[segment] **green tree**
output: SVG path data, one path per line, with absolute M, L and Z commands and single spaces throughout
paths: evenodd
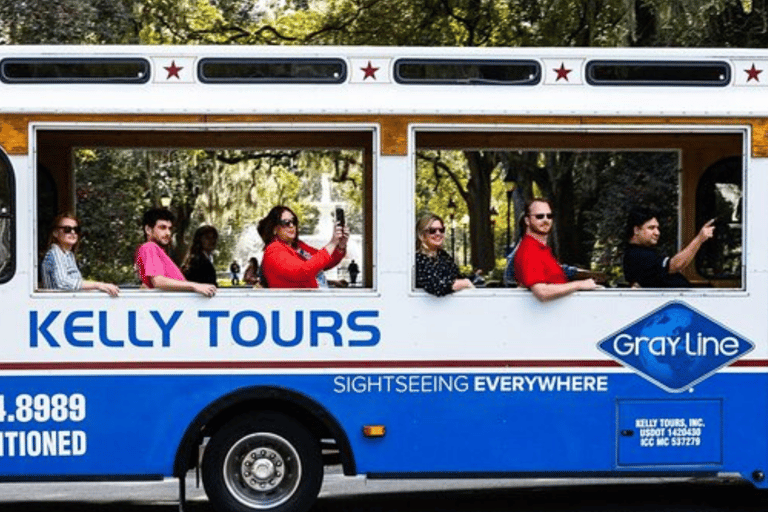
M 84 275 L 123 283 L 134 281 L 133 258 L 135 248 L 145 240 L 139 221 L 147 208 L 167 203 L 176 216 L 172 257 L 178 263 L 183 261 L 196 228 L 203 224 L 214 225 L 220 233 L 217 262 L 230 261 L 235 244 L 245 226 L 253 225 L 277 204 L 287 204 L 301 217 L 303 234 L 312 233 L 319 221 L 314 202 L 320 199 L 321 174 L 328 174 L 333 184 L 332 199 L 346 206 L 349 228 L 356 233 L 362 233 L 363 166 L 361 152 L 350 150 L 285 151 L 281 150 L 145 150 L 82 149 L 75 151 L 75 172 L 77 212 L 87 232 L 78 258 Z

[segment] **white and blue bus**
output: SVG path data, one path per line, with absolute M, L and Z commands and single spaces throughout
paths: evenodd
M 768 455 L 768 218 L 768 52 L 755 50 L 378 48 L 374 47 L 17 47 L 0 49 L 0 477 L 2 481 L 179 479 L 182 502 L 185 474 L 198 467 L 209 499 L 219 511 L 305 511 L 317 498 L 326 464 L 341 464 L 344 474 L 376 479 L 428 477 L 621 477 L 666 476 L 737 477 L 767 487 Z M 272 289 L 229 284 L 228 267 L 261 251 L 254 223 L 271 205 L 293 204 L 309 222 L 304 240 L 321 239 L 334 206 L 345 206 L 352 233 L 348 257 L 332 277 L 341 283 L 353 258 L 361 271 L 354 285 L 323 290 Z M 553 192 L 561 235 L 584 232 L 574 250 L 591 269 L 613 274 L 611 285 L 542 304 L 525 288 L 503 285 L 500 278 L 520 191 L 535 195 Z M 646 190 L 666 207 L 664 237 L 673 252 L 689 242 L 705 219 L 717 217 L 719 238 L 686 272 L 691 288 L 648 289 L 627 287 L 620 276 L 621 237 L 594 234 L 612 218 L 621 219 L 629 202 L 597 209 L 601 201 L 642 195 Z M 161 202 L 178 214 L 177 248 L 200 222 L 219 226 L 221 285 L 215 297 L 140 288 L 132 267 L 142 209 Z M 421 210 L 443 203 L 450 198 L 449 249 L 462 268 L 484 267 L 488 285 L 437 298 L 415 287 L 415 218 Z M 40 263 L 51 218 L 65 210 L 83 217 L 86 236 L 78 258 L 86 278 L 119 282 L 121 294 L 41 290 Z M 570 248 L 561 236 L 561 260 Z M 574 172 L 598 164 L 600 172 Z

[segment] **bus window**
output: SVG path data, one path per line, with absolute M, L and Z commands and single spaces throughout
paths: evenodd
M 274 206 L 283 204 L 293 209 L 300 218 L 300 240 L 321 249 L 331 238 L 335 208 L 343 207 L 351 234 L 346 256 L 337 267 L 324 273 L 332 286 L 368 288 L 372 285 L 370 237 L 371 228 L 370 199 L 371 193 L 370 156 L 365 149 L 271 149 L 159 148 L 80 146 L 72 146 L 72 168 L 51 169 L 60 197 L 71 197 L 71 204 L 59 205 L 65 210 L 74 209 L 85 232 L 77 256 L 83 277 L 118 283 L 123 288 L 139 287 L 134 268 L 134 251 L 144 240 L 140 224 L 143 211 L 153 206 L 167 206 L 176 216 L 170 256 L 181 266 L 189 249 L 195 229 L 209 224 L 218 230 L 218 241 L 213 257 L 219 287 L 246 286 L 243 282 L 233 283 L 229 267 L 237 261 L 240 280 L 251 258 L 262 261 L 263 243 L 256 229 L 257 223 Z
M 610 285 L 622 283 L 622 265 L 626 212 L 639 199 L 659 213 L 663 235 L 658 249 L 665 254 L 674 251 L 678 236 L 678 156 L 675 152 L 519 151 L 425 151 L 418 154 L 416 209 L 443 213 L 447 223 L 446 248 L 467 276 L 482 268 L 486 285 L 502 286 L 506 257 L 522 235 L 519 223 L 527 197 L 547 197 L 553 202 L 555 216 L 554 229 L 548 241 L 562 263 L 605 275 Z M 485 183 L 487 190 L 481 191 L 475 183 Z
M 572 136 L 564 134 L 532 133 L 511 135 L 461 132 L 462 141 L 458 134 L 434 133 L 417 134 L 415 212 L 432 211 L 446 220 L 444 248 L 467 276 L 481 275 L 485 286 L 503 287 L 515 284 L 504 272 L 508 255 L 522 235 L 519 223 L 527 199 L 546 196 L 553 203 L 554 227 L 548 241 L 559 261 L 605 282 L 610 287 L 628 287 L 623 270 L 627 215 L 631 207 L 644 206 L 656 213 L 662 234 L 655 248 L 661 256 L 673 256 L 691 241 L 699 229 L 709 218 L 718 218 L 715 240 L 705 243 L 694 264 L 682 271 L 693 287 L 741 288 L 741 157 L 722 158 L 739 150 L 740 135 L 693 135 L 688 139 L 657 134 Z M 705 171 L 707 162 L 723 161 Z M 571 277 L 579 272 L 571 268 Z
M 13 247 L 13 242 L 14 236 L 13 230 L 14 226 L 13 217 L 13 200 L 14 196 L 13 189 L 13 176 L 11 164 L 4 154 L 0 151 L 0 283 L 9 281 L 13 275 L 15 268 L 15 257 Z
M 740 279 L 742 267 L 742 205 L 743 201 L 742 178 L 742 160 L 737 157 L 730 157 L 716 163 L 705 170 L 699 181 L 696 192 L 696 213 L 697 225 L 701 225 L 710 219 L 716 219 L 715 236 L 711 242 L 703 246 L 696 256 L 696 268 L 699 274 L 706 278 L 717 280 L 732 284 Z

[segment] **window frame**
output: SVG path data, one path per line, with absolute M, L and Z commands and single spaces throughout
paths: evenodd
M 308 136 L 328 140 L 325 146 L 314 144 L 282 146 L 303 150 L 324 149 L 354 149 L 354 146 L 339 146 L 337 134 L 344 133 L 353 139 L 365 140 L 367 145 L 358 147 L 364 154 L 365 168 L 371 170 L 365 177 L 366 183 L 362 191 L 363 201 L 363 236 L 362 255 L 366 262 L 361 267 L 360 277 L 367 283 L 365 287 L 345 288 L 332 288 L 334 296 L 355 296 L 378 295 L 376 218 L 377 173 L 380 142 L 380 128 L 374 123 L 243 123 L 207 123 L 203 124 L 169 123 L 157 124 L 137 123 L 133 124 L 80 122 L 54 123 L 53 122 L 30 123 L 31 145 L 33 156 L 33 183 L 37 182 L 41 134 L 59 133 L 65 138 L 83 138 L 83 134 L 101 134 L 105 138 L 101 143 L 89 144 L 69 143 L 69 149 L 95 147 L 133 149 L 192 149 L 200 147 L 245 149 L 251 147 L 281 149 L 277 145 L 266 143 L 254 146 L 228 145 L 221 142 L 229 136 L 245 138 L 262 135 L 273 140 L 281 139 L 287 133 L 299 138 Z M 315 292 L 319 297 L 323 292 L 303 289 L 255 289 L 251 287 L 220 288 L 217 295 L 260 296 L 293 296 Z M 45 298 L 78 297 L 92 297 L 94 292 L 76 292 L 44 290 L 39 288 L 37 278 L 40 268 L 40 261 L 35 261 L 32 282 L 32 296 Z M 126 288 L 121 290 L 121 296 L 172 296 L 195 296 L 193 292 L 177 292 Z M 168 137 L 147 137 L 158 133 L 165 133 L 182 142 L 188 136 L 209 141 L 218 135 L 221 139 L 209 144 L 192 145 L 181 142 L 168 141 Z M 31 224 L 33 243 L 36 249 L 38 214 L 37 194 L 36 187 L 32 187 L 34 215 Z M 124 132 L 143 132 L 145 139 L 142 144 L 121 143 Z M 370 156 L 365 155 L 370 147 Z
M 743 189 L 742 214 L 743 220 L 741 269 L 740 286 L 726 288 L 714 287 L 632 289 L 615 288 L 586 292 L 575 292 L 576 296 L 604 297 L 606 293 L 612 297 L 618 295 L 679 297 L 748 295 L 748 245 L 746 212 L 750 194 L 747 176 L 751 147 L 751 125 L 730 125 L 726 126 L 702 125 L 600 125 L 592 124 L 532 125 L 446 124 L 442 125 L 416 123 L 409 125 L 409 137 L 410 193 L 412 198 L 409 207 L 410 218 L 416 220 L 416 151 L 437 148 L 433 142 L 444 138 L 447 142 L 441 149 L 462 150 L 478 149 L 548 151 L 562 150 L 619 151 L 636 151 L 651 150 L 680 152 L 680 174 L 677 246 L 682 249 L 687 241 L 684 228 L 683 179 L 683 149 L 671 141 L 668 147 L 632 146 L 619 144 L 608 148 L 583 141 L 579 144 L 550 146 L 538 146 L 527 143 L 507 145 L 488 143 L 496 134 L 500 138 L 515 139 L 540 133 L 555 137 L 565 135 L 570 138 L 588 139 L 592 136 L 601 137 L 630 137 L 634 135 L 669 136 L 672 140 L 678 137 L 721 136 L 737 136 L 741 138 L 742 177 Z M 467 290 L 451 295 L 458 297 L 496 296 L 513 294 L 530 295 L 528 289 L 500 287 Z M 409 296 L 430 296 L 426 291 L 415 288 L 415 244 L 410 244 Z M 434 137 L 431 145 L 418 144 L 417 139 L 420 133 Z M 702 176 L 697 175 L 693 184 L 694 192 L 688 199 L 695 203 L 695 188 Z M 467 134 L 473 135 L 480 144 L 466 143 Z M 695 210 L 691 218 L 695 220 Z
M 9 247 L 10 253 L 9 271 L 4 275 L 0 275 L 0 285 L 4 284 L 12 280 L 16 273 L 17 267 L 16 225 L 16 199 L 15 172 L 11 160 L 2 148 L 0 148 L 0 168 L 5 168 L 8 180 L 9 196 L 9 211 L 7 215 L 0 214 L 0 218 L 5 217 L 9 219 L 10 239 Z

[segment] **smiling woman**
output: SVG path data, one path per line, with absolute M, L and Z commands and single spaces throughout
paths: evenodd
M 328 284 L 322 271 L 333 268 L 344 258 L 349 237 L 349 229 L 337 223 L 330 241 L 323 249 L 318 250 L 299 240 L 298 231 L 298 219 L 294 211 L 285 206 L 274 206 L 263 220 L 259 221 L 258 230 L 264 242 L 265 247 L 262 269 L 268 288 L 327 288 Z
M 474 287 L 469 279 L 463 277 L 454 261 L 442 247 L 445 239 L 445 226 L 442 218 L 434 214 L 426 213 L 416 223 L 416 288 L 422 288 L 429 293 L 438 296 L 443 296 L 464 289 Z

